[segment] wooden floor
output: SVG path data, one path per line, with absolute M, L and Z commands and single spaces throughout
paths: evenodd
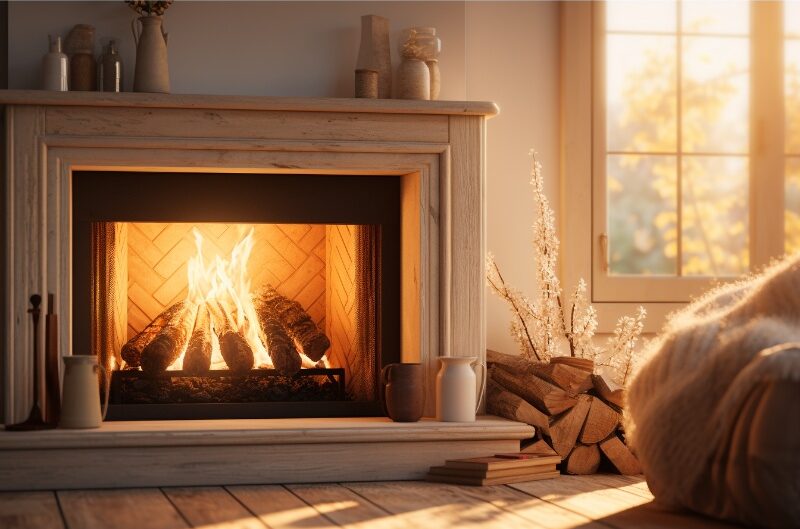
M 328 484 L 90 490 L 0 493 L 0 527 L 4 529 L 27 528 L 110 529 L 166 529 L 196 527 L 211 529 L 353 528 L 374 529 L 469 527 L 491 529 L 565 528 L 673 529 L 722 528 L 732 526 L 697 516 L 663 511 L 653 504 L 652 496 L 642 478 L 613 475 L 596 475 L 587 477 L 564 476 L 555 479 L 495 487 L 466 487 L 417 482 L 375 482 Z

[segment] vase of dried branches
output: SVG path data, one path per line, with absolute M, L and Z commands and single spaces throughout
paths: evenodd
M 134 92 L 170 93 L 170 85 L 167 50 L 167 35 L 163 29 L 163 20 L 161 16 L 150 15 L 138 18 L 139 25 L 137 29 L 136 21 L 133 22 L 132 29 L 137 48 L 134 81 Z

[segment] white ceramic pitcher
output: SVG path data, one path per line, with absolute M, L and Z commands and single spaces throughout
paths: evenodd
M 472 366 L 478 359 L 474 357 L 440 356 L 439 359 L 441 366 L 436 378 L 436 417 L 438 421 L 453 422 L 474 422 L 480 403 L 477 392 L 477 381 L 475 372 Z M 486 378 L 486 367 L 483 363 L 475 364 L 482 369 L 480 396 L 484 394 Z
M 100 426 L 106 415 L 107 411 L 110 383 L 107 372 L 98 363 L 96 355 L 72 355 L 63 357 L 65 367 L 59 428 L 96 428 Z M 101 413 L 99 384 L 97 376 L 102 371 L 104 375 L 105 389 L 105 402 Z

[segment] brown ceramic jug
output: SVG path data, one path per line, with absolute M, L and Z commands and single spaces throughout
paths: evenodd
M 386 414 L 395 422 L 416 422 L 422 417 L 424 408 L 423 371 L 420 363 L 396 363 L 385 366 L 382 371 L 383 396 Z

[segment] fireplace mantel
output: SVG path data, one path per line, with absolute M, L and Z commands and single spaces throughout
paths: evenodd
M 426 101 L 391 99 L 321 98 L 301 98 L 258 96 L 233 96 L 211 95 L 86 92 L 61 92 L 34 90 L 0 90 L 0 105 L 76 106 L 89 107 L 121 107 L 210 110 L 242 110 L 261 111 L 375 113 L 382 114 L 415 114 L 492 117 L 500 110 L 494 102 L 452 101 Z
M 2 386 L 5 422 L 24 420 L 31 406 L 33 330 L 27 310 L 30 294 L 55 293 L 59 323 L 59 348 L 62 355 L 72 354 L 71 179 L 73 171 L 245 172 L 263 174 L 395 175 L 402 180 L 402 359 L 426 364 L 427 415 L 434 414 L 433 383 L 439 354 L 484 358 L 485 120 L 499 111 L 494 103 L 470 102 L 295 98 L 20 91 L 0 91 L 0 104 L 5 106 L 6 132 L 4 318 L 2 325 L 4 369 Z M 40 326 L 39 339 L 43 344 L 45 330 Z

